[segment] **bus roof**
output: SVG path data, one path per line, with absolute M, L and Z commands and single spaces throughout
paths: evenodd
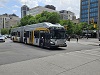
M 11 30 L 14 31 L 21 31 L 22 29 L 26 31 L 30 31 L 35 29 L 38 28 L 43 28 L 41 27 L 46 28 L 54 27 L 58 27 L 65 28 L 59 24 L 53 24 L 48 22 L 44 22 L 42 23 L 35 24 L 29 25 L 25 25 L 27 26 L 18 27 Z

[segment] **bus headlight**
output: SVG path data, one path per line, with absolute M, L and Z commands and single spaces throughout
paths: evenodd
M 55 44 L 55 43 L 51 41 L 50 40 L 50 44 L 56 45 Z

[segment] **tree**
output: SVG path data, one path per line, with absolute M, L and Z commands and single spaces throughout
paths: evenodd
M 24 17 L 20 20 L 20 25 L 18 26 L 23 26 L 31 24 L 39 23 L 46 22 L 54 23 L 54 24 L 59 22 L 60 18 L 59 14 L 55 12 L 51 12 L 43 11 L 42 13 L 35 16 L 28 15 Z
M 55 23 L 59 23 L 60 18 L 59 14 L 55 12 L 51 12 L 43 11 L 42 13 L 35 16 L 36 20 L 38 20 L 38 23 L 45 22 L 49 22 L 55 24 Z
M 74 23 L 69 20 L 67 22 L 68 27 L 67 32 L 69 35 L 74 34 Z
M 18 25 L 14 25 L 9 28 L 14 28 L 19 27 L 19 23 Z
M 56 12 L 51 12 L 43 11 L 41 14 L 40 22 L 49 22 L 55 24 L 55 23 L 59 23 L 60 17 L 58 13 Z
M 83 28 L 81 24 L 75 24 L 74 29 L 74 34 L 81 35 L 82 33 L 82 28 Z
M 34 16 L 28 15 L 26 16 L 24 16 L 20 21 L 20 26 L 24 26 L 29 24 L 29 19 L 33 17 Z
M 35 18 L 37 21 L 38 24 L 39 22 L 40 17 L 41 19 L 41 14 L 37 14 L 35 17 Z
M 67 20 L 60 20 L 59 23 L 64 26 L 67 25 Z
M 2 35 L 9 34 L 9 29 L 5 28 L 3 29 L 1 29 L 1 33 Z
M 66 28 L 66 33 L 70 35 L 74 34 L 74 26 L 75 24 L 69 20 L 60 20 L 60 22 L 58 22 Z
M 35 17 L 31 17 L 28 22 L 28 24 L 36 24 L 38 22 Z
M 50 13 L 50 16 L 48 17 L 48 21 L 51 23 L 56 24 L 54 23 L 59 23 L 60 19 L 60 15 L 56 12 L 54 12 Z

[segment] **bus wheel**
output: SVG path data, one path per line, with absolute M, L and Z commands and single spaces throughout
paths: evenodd
M 44 47 L 42 42 L 41 44 L 40 42 L 40 47 L 43 48 Z

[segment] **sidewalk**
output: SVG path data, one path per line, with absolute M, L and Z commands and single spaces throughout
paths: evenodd
M 78 51 L 67 53 L 63 53 L 52 56 L 50 56 L 42 58 L 30 60 L 29 60 L 15 63 L 3 65 L 0 66 L 0 75 L 100 75 L 100 48 L 96 48 L 98 49 L 88 50 Z
M 90 38 L 89 39 L 83 38 L 84 39 L 80 39 L 79 38 L 78 43 L 76 39 L 72 39 L 71 38 L 70 43 L 77 43 L 85 45 L 94 45 L 99 46 L 100 42 L 98 39 Z M 69 42 L 68 40 L 67 43 Z

